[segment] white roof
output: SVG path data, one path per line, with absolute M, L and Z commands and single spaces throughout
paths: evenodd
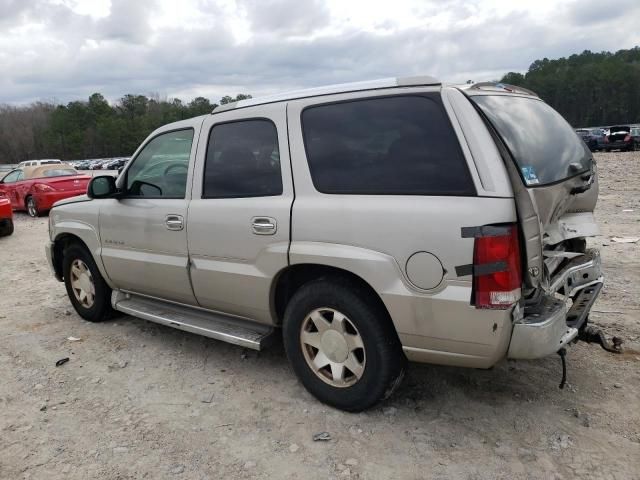
M 215 108 L 213 114 L 232 109 L 296 99 L 333 94 L 386 88 L 435 85 L 441 85 L 440 81 L 432 76 L 424 76 L 402 77 L 397 77 L 366 81 L 338 84 L 311 88 L 243 100 L 219 106 Z

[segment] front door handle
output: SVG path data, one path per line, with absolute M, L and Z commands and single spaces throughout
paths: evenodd
M 272 235 L 276 233 L 277 229 L 277 223 L 275 219 L 270 217 L 253 217 L 251 220 L 251 224 L 253 233 L 259 235 Z
M 165 223 L 168 230 L 177 231 L 183 230 L 184 226 L 183 216 L 174 214 L 168 214 L 165 219 Z

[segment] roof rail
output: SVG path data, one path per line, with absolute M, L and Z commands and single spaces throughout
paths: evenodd
M 297 99 L 341 93 L 391 88 L 418 86 L 430 86 L 441 85 L 441 81 L 431 76 L 421 76 L 399 77 L 357 82 L 331 85 L 300 90 L 243 100 L 222 105 L 215 107 L 212 113 L 219 113 L 233 109 L 278 102 Z
M 538 97 L 536 93 L 530 90 L 523 87 L 508 84 L 499 82 L 479 82 L 473 84 L 469 86 L 469 89 L 475 90 L 496 91 L 507 91 L 505 92 L 524 94 L 533 96 Z

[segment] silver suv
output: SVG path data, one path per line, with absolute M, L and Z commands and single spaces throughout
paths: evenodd
M 50 216 L 50 242 L 45 250 L 57 278 L 65 283 L 69 297 L 78 314 L 89 321 L 102 321 L 116 311 L 253 349 L 261 349 L 281 333 L 291 366 L 305 387 L 321 401 L 348 411 L 364 410 L 390 394 L 402 379 L 407 360 L 488 369 L 502 359 L 534 359 L 558 352 L 576 338 L 603 283 L 598 252 L 586 248 L 586 238 L 598 234 L 593 214 L 598 192 L 596 170 L 591 153 L 562 117 L 530 91 L 502 84 L 444 85 L 432 77 L 408 77 L 326 87 L 234 103 L 214 109 L 214 113 L 160 127 L 145 140 L 117 180 L 108 176 L 93 178 L 86 195 L 57 203 Z

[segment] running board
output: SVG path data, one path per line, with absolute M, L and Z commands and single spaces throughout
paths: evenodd
M 113 308 L 121 312 L 153 322 L 255 350 L 261 350 L 270 344 L 275 330 L 271 327 L 218 313 L 207 312 L 184 306 L 172 304 L 149 298 L 114 291 L 112 299 Z

